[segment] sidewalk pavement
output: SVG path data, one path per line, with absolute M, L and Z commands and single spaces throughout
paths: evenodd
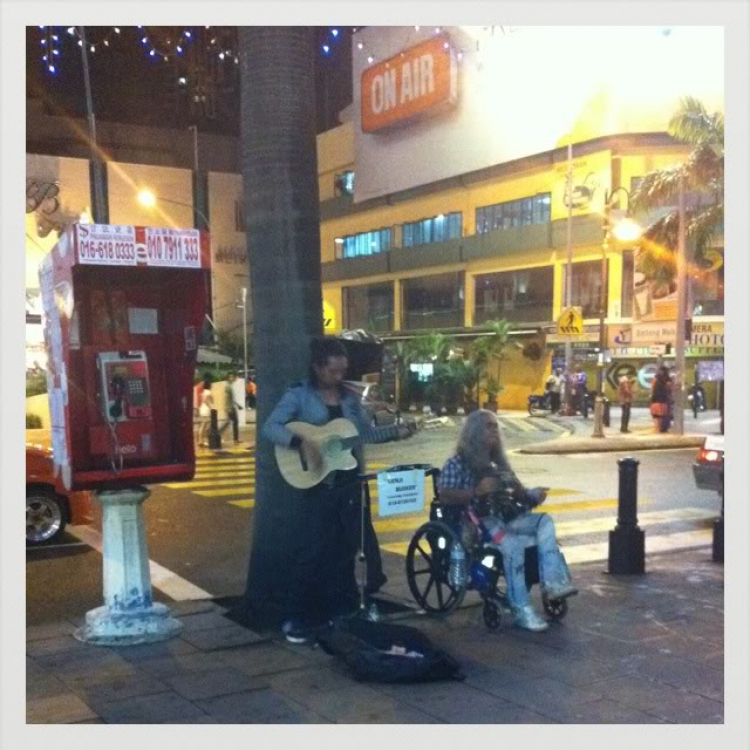
M 277 632 L 254 632 L 225 617 L 226 610 L 213 601 L 180 602 L 168 605 L 185 626 L 179 636 L 158 644 L 114 648 L 91 646 L 76 641 L 71 633 L 81 622 L 66 621 L 27 628 L 27 723 L 218 723 L 241 724 L 357 723 L 455 723 L 588 724 L 721 723 L 723 719 L 723 565 L 712 562 L 708 547 L 647 557 L 646 574 L 638 576 L 609 576 L 602 562 L 571 566 L 580 593 L 570 600 L 566 618 L 538 635 L 506 626 L 494 634 L 484 628 L 477 594 L 468 594 L 463 607 L 441 619 L 410 612 L 400 614 L 401 621 L 419 628 L 460 662 L 466 680 L 404 685 L 361 683 L 352 678 L 341 662 L 318 648 L 288 645 Z M 411 604 L 404 576 L 392 575 L 383 598 Z M 538 604 L 537 587 L 532 594 Z

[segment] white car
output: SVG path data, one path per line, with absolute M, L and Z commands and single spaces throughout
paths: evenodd
M 706 437 L 703 447 L 699 451 L 693 464 L 693 471 L 697 487 L 701 489 L 712 490 L 723 495 L 724 475 L 724 435 L 711 435 Z

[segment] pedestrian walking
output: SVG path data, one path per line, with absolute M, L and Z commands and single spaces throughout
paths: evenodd
M 658 370 L 651 386 L 650 407 L 650 413 L 654 421 L 654 426 L 657 431 L 663 433 L 668 431 L 670 423 L 670 407 L 672 383 L 669 374 L 668 368 L 662 365 Z
M 208 447 L 207 436 L 210 423 L 211 411 L 215 408 L 214 401 L 211 389 L 211 379 L 207 376 L 203 381 L 200 391 L 200 397 L 198 412 L 199 427 L 198 434 L 198 447 Z
M 618 387 L 618 399 L 621 411 L 621 424 L 620 431 L 625 434 L 631 431 L 628 429 L 633 399 L 633 380 L 629 374 L 623 374 L 619 380 Z
M 233 386 L 237 378 L 236 372 L 228 373 L 225 385 L 225 401 L 226 419 L 219 431 L 222 435 L 230 423 L 232 426 L 234 444 L 239 443 L 239 413 L 240 405 L 237 405 Z

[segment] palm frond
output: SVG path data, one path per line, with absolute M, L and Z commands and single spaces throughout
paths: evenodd
M 713 145 L 719 145 L 723 152 L 724 138 L 724 119 L 722 113 L 709 114 L 702 102 L 693 96 L 686 96 L 681 99 L 679 108 L 671 118 L 668 127 L 668 132 L 682 142 L 697 146 L 706 144 Z

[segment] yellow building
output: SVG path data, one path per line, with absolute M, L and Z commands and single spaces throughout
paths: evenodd
M 412 49 L 396 49 L 388 30 L 373 29 L 362 37 L 366 50 L 380 50 L 375 64 L 354 61 L 355 99 L 343 125 L 318 137 L 323 296 L 331 333 L 346 329 L 363 329 L 381 336 L 387 344 L 437 330 L 453 335 L 459 347 L 477 337 L 485 320 L 506 319 L 513 324 L 512 342 L 498 373 L 505 389 L 499 400 L 500 408 L 525 409 L 528 394 L 540 392 L 554 362 L 557 367 L 565 347 L 555 328 L 563 307 L 567 256 L 568 208 L 565 200 L 567 175 L 572 172 L 572 305 L 582 308 L 584 329 L 574 345 L 574 359 L 586 369 L 590 390 L 595 387 L 597 363 L 601 358 L 608 396 L 625 369 L 638 378 L 637 399 L 644 400 L 657 361 L 674 340 L 633 336 L 634 248 L 611 240 L 607 248 L 606 301 L 602 312 L 601 296 L 605 195 L 620 195 L 616 208 L 626 211 L 628 193 L 647 172 L 682 162 L 691 150 L 665 133 L 671 101 L 651 90 L 649 101 L 636 102 L 632 80 L 609 88 L 577 82 L 580 105 L 567 136 L 554 123 L 527 135 L 515 125 L 498 134 L 492 131 L 488 149 L 516 157 L 501 161 L 484 158 L 471 139 L 489 131 L 477 122 L 489 109 L 477 96 L 481 74 L 466 64 L 445 87 L 453 110 L 420 113 L 407 112 L 399 128 L 372 134 L 370 105 L 382 107 L 381 89 L 365 90 L 373 78 L 393 81 L 392 107 L 398 108 L 396 65 L 408 66 Z M 692 288 L 695 331 L 688 353 L 688 384 L 696 361 L 723 358 L 723 267 L 719 265 L 710 280 Z M 475 32 L 469 27 L 444 27 L 434 47 L 455 61 L 463 56 L 459 45 Z M 517 51 L 551 42 L 542 32 L 527 37 Z M 549 132 L 560 133 L 547 150 L 529 153 L 530 145 L 549 141 Z M 687 55 L 691 41 L 686 36 L 669 54 Z M 605 355 L 599 358 L 601 315 L 604 319 Z M 461 171 L 460 153 L 465 147 L 466 163 L 481 166 Z M 425 57 L 426 31 L 413 53 Z M 362 197 L 356 195 L 360 179 L 368 181 Z M 527 106 L 510 98 L 509 111 Z M 574 145 L 569 165 L 567 143 L 571 138 Z M 388 160 L 392 181 L 382 163 Z

